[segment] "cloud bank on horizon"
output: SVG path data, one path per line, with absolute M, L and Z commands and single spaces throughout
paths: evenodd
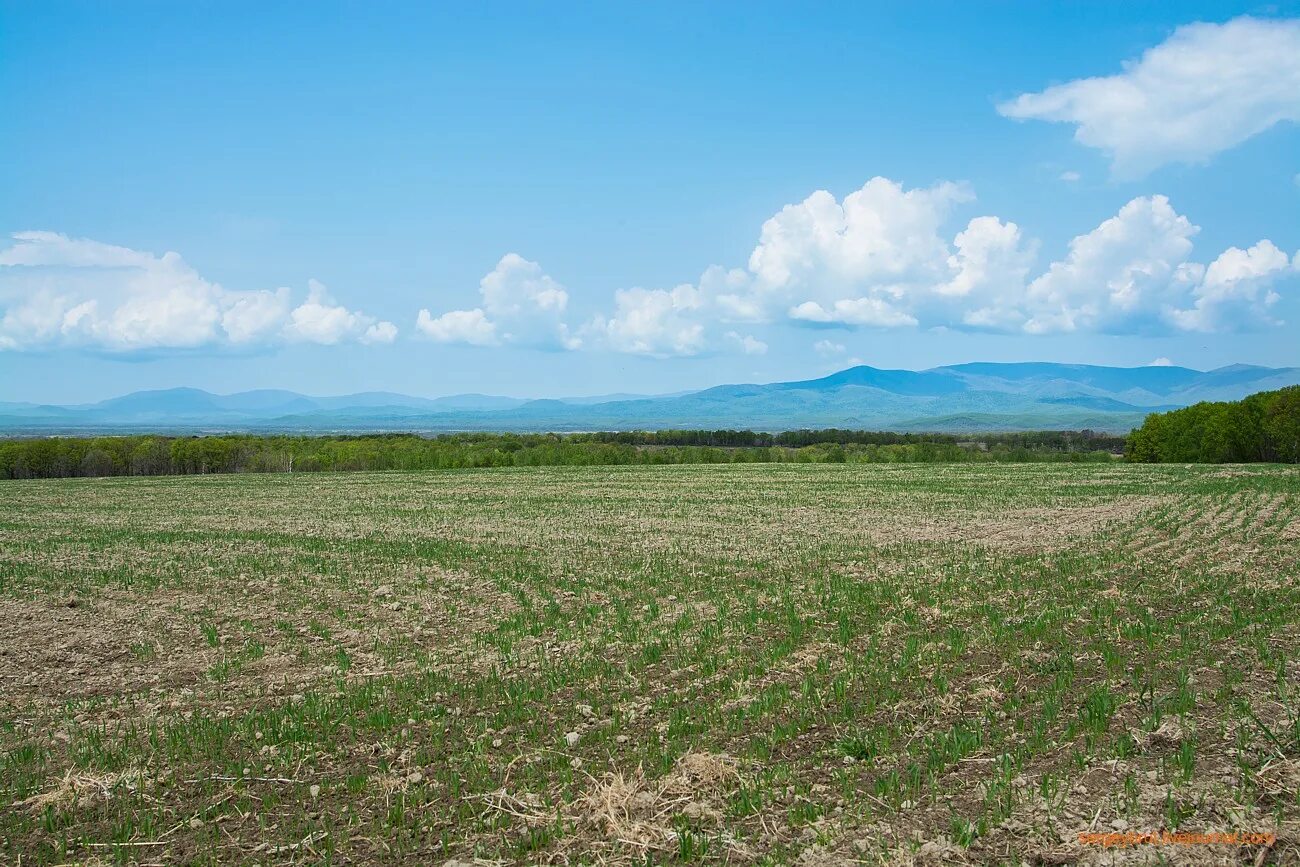
M 1028 334 L 1222 332 L 1279 325 L 1269 311 L 1279 299 L 1276 284 L 1300 272 L 1300 252 L 1290 255 L 1265 238 L 1245 249 L 1232 247 L 1205 258 L 1195 256 L 1194 239 L 1199 229 L 1161 194 L 1134 198 L 1106 221 L 1073 239 L 1063 257 L 1035 270 L 1038 245 L 1015 223 L 990 215 L 973 217 L 951 239 L 943 232 L 954 208 L 974 198 L 967 185 L 945 182 L 914 190 L 879 176 L 840 200 L 822 189 L 768 218 L 745 268 L 710 267 L 693 285 L 615 290 L 612 310 L 576 324 L 565 321 L 569 292 L 538 263 L 509 252 L 480 282 L 480 306 L 434 313 L 425 307 L 415 316 L 415 332 L 434 341 L 489 347 L 507 344 L 561 351 L 590 349 L 658 356 L 693 355 L 716 350 L 761 354 L 767 345 L 744 328 L 759 324 L 893 328 L 943 328 Z M 243 347 L 289 342 L 336 343 L 391 343 L 397 326 L 336 303 L 321 284 L 311 279 L 306 299 L 294 306 L 290 289 L 231 291 L 203 278 L 176 253 L 152 254 L 47 232 L 23 232 L 0 255 L 0 298 L 17 298 L 0 320 L 0 348 L 15 350 L 76 345 L 117 352 L 170 348 Z
M 876 176 L 841 199 L 823 189 L 785 207 L 762 223 L 756 244 L 744 265 L 713 265 L 695 281 L 674 286 L 617 288 L 595 314 L 573 315 L 569 290 L 537 261 L 509 252 L 479 281 L 479 302 L 470 308 L 413 310 L 413 335 L 425 340 L 482 347 L 518 346 L 550 351 L 601 351 L 661 357 L 727 352 L 760 355 L 768 349 L 754 327 L 935 329 L 1038 335 L 1069 333 L 1128 334 L 1217 333 L 1273 327 L 1280 288 L 1300 271 L 1300 252 L 1289 253 L 1265 237 L 1245 248 L 1196 251 L 1197 226 L 1158 192 L 1133 198 L 1096 227 L 1083 227 L 1059 256 L 1041 265 L 1040 244 L 1017 223 L 998 215 L 978 215 L 954 226 L 959 210 L 970 207 L 977 191 L 964 182 L 942 181 L 916 189 Z M 0 351 L 87 349 L 125 354 L 169 350 L 235 350 L 292 344 L 393 343 L 398 325 L 339 303 L 313 278 L 303 298 L 287 288 L 231 290 L 204 278 L 177 253 L 154 254 L 48 231 L 23 231 L 0 254 Z M 1114 75 L 1071 81 L 1001 103 L 997 110 L 1006 117 L 1072 123 L 1079 143 L 1108 153 L 1117 176 L 1134 177 L 1169 163 L 1199 163 L 1281 123 L 1300 121 L 1300 21 L 1244 18 L 1221 24 L 1187 24 Z M 819 355 L 839 344 L 817 341 Z
M 841 200 L 820 190 L 766 220 L 746 268 L 710 267 L 697 282 L 666 289 L 635 288 L 616 291 L 613 309 L 572 330 L 544 313 L 563 311 L 564 289 L 535 263 L 510 253 L 483 282 L 498 287 L 484 307 L 446 312 L 435 319 L 427 310 L 420 311 L 419 329 L 435 340 L 482 344 L 486 335 L 515 332 L 520 321 L 531 321 L 551 347 L 593 348 L 652 355 L 690 355 L 747 343 L 754 352 L 761 341 L 736 330 L 746 324 L 838 325 L 883 328 L 931 327 L 1038 334 L 1083 331 L 1102 333 L 1218 332 L 1276 325 L 1269 310 L 1280 298 L 1273 285 L 1300 270 L 1300 251 L 1291 257 L 1266 238 L 1247 249 L 1228 248 L 1206 263 L 1195 259 L 1193 239 L 1199 230 L 1162 195 L 1134 198 L 1113 217 L 1071 241 L 1065 256 L 1034 274 L 1038 243 L 1026 238 L 1017 224 L 992 216 L 975 216 L 950 240 L 941 231 L 955 206 L 974 198 L 966 186 L 947 182 L 912 190 L 879 176 Z M 545 284 L 560 302 L 540 306 L 536 286 Z M 502 276 L 526 269 L 527 280 L 507 281 Z
M 16 350 L 58 347 L 85 347 L 115 352 L 151 350 L 262 346 L 279 342 L 306 342 L 329 345 L 347 341 L 390 343 L 397 337 L 397 326 L 335 303 L 321 283 L 311 279 L 306 299 L 294 306 L 291 289 L 232 291 L 203 278 L 174 251 L 161 256 L 91 240 L 75 239 L 48 230 L 15 233 L 12 246 L 0 251 L 0 301 L 9 302 L 0 321 L 0 349 Z

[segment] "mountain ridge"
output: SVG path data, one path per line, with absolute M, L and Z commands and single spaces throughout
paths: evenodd
M 284 389 L 259 389 L 222 395 L 190 387 L 136 391 L 93 403 L 63 406 L 25 402 L 0 403 L 0 435 L 46 435 L 62 433 L 189 432 L 341 432 L 558 431 L 671 427 L 779 429 L 830 427 L 949 431 L 1091 428 L 1121 433 L 1140 423 L 1144 415 L 1206 400 L 1235 400 L 1250 393 L 1300 383 L 1300 367 L 1272 368 L 1237 363 L 1207 371 L 1169 365 L 1129 368 L 1044 362 L 972 362 L 917 371 L 858 365 L 812 379 L 765 383 L 735 383 L 664 395 L 615 394 L 572 398 L 521 398 L 472 393 L 430 398 L 380 391 L 332 396 L 311 396 Z

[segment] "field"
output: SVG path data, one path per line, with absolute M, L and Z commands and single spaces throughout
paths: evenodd
M 49 480 L 0 484 L 0 862 L 49 863 L 803 863 L 1300 863 L 1300 473 L 1294 467 L 1050 465 L 767 465 L 506 469 L 451 472 Z M 1152 830 L 1273 834 L 1273 843 L 1101 848 L 1079 834 Z

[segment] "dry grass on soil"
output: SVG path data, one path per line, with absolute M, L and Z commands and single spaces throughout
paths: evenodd
M 0 482 L 0 863 L 21 863 L 647 864 L 1300 863 L 1300 471 L 1283 467 L 742 465 L 494 470 L 437 473 Z M 1271 832 L 1273 845 L 1102 848 L 1080 844 L 1083 831 Z

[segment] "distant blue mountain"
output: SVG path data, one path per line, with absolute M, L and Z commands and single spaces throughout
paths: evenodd
M 895 370 L 879 369 L 867 366 L 857 366 L 814 380 L 775 384 L 779 388 L 792 391 L 799 390 L 828 391 L 853 386 L 874 388 L 895 394 L 917 396 L 943 396 L 971 390 L 966 382 L 946 368 L 923 371 Z
M 916 371 L 853 367 L 817 379 L 775 383 L 721 385 L 699 391 L 649 397 L 619 394 L 592 397 L 533 400 L 477 394 L 427 398 L 380 392 L 317 398 L 283 390 L 257 390 L 222 396 L 191 388 L 138 392 L 92 404 L 71 407 L 0 402 L 0 435 L 106 432 L 300 431 L 306 432 L 572 430 L 694 428 L 746 428 L 768 430 L 827 427 L 914 431 L 1082 429 L 1124 432 L 1140 423 L 1146 414 L 1202 401 L 1237 399 L 1254 392 L 1300 383 L 1300 369 L 1233 365 L 1206 372 L 1175 366 L 1127 368 L 1045 363 L 971 363 Z

